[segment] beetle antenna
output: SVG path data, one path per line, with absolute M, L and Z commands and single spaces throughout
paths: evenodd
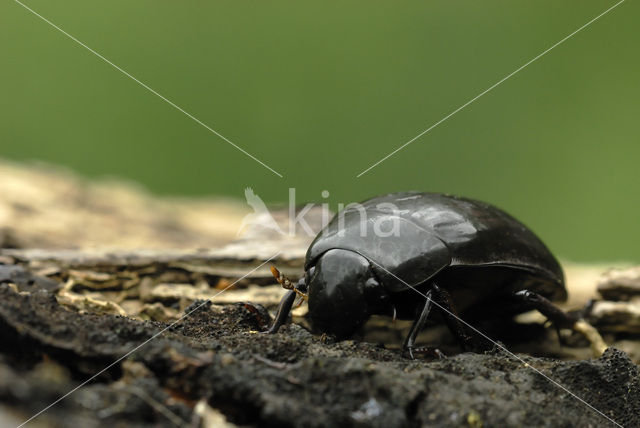
M 282 285 L 285 289 L 289 290 L 293 290 L 294 288 L 292 283 L 290 279 L 281 273 L 275 266 L 271 266 L 270 270 L 272 274 L 275 278 L 278 283 Z
M 308 299 L 308 296 L 306 292 L 306 287 L 301 287 L 300 285 L 294 286 L 292 281 L 286 276 L 279 271 L 275 266 L 271 266 L 270 270 L 273 275 L 278 283 L 282 285 L 282 287 L 288 290 L 293 290 L 297 295 L 296 303 L 294 306 L 298 306 Z

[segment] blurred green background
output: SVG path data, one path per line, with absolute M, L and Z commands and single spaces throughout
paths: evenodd
M 578 261 L 640 261 L 639 191 L 640 132 L 638 122 L 640 91 L 639 4 L 629 0 L 483 97 L 360 178 L 355 176 L 384 156 L 614 4 L 610 1 L 559 2 L 555 1 L 321 2 L 168 1 L 66 1 L 24 0 L 27 5 L 284 175 L 279 178 L 15 3 L 8 0 L 0 3 L 0 121 L 0 157 L 20 160 L 39 159 L 69 167 L 89 177 L 118 176 L 138 181 L 157 194 L 220 195 L 243 198 L 243 187 L 250 186 L 267 202 L 286 202 L 289 187 L 296 187 L 298 202 L 322 200 L 321 190 L 329 190 L 332 207 L 386 192 L 412 189 L 447 192 L 483 199 L 504 208 L 532 227 L 559 256 Z

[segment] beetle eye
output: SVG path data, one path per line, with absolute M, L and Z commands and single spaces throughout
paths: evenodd
M 305 277 L 306 283 L 309 284 L 315 272 L 315 266 L 313 266 L 309 268 L 310 269 L 306 272 Z

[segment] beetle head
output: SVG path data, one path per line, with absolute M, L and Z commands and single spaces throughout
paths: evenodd
M 340 339 L 352 336 L 374 311 L 374 306 L 377 306 L 386 294 L 381 286 L 374 277 L 369 261 L 358 253 L 341 249 L 332 249 L 320 256 L 315 266 L 309 269 L 307 273 L 306 284 L 308 288 L 309 310 L 312 326 L 315 331 L 334 335 Z

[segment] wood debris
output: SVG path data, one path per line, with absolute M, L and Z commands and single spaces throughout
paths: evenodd
M 640 297 L 640 266 L 623 269 L 613 269 L 603 274 L 597 285 L 597 290 L 604 299 L 615 301 L 628 301 L 635 297 Z

